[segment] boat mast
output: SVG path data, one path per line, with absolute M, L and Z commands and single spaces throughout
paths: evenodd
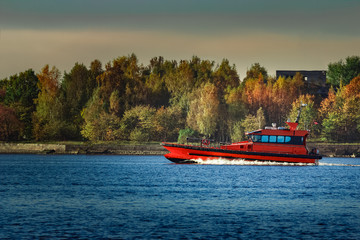
M 301 111 L 302 107 L 304 107 L 308 105 L 306 104 L 301 104 L 298 110 L 298 115 L 295 121 L 295 123 L 298 123 L 300 118 Z

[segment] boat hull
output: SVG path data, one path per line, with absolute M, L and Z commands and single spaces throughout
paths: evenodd
M 206 161 L 218 159 L 220 158 L 232 160 L 237 159 L 242 159 L 250 161 L 269 161 L 280 162 L 303 163 L 310 163 L 317 164 L 317 161 L 322 158 L 320 155 L 306 155 L 284 154 L 280 153 L 260 152 L 243 151 L 229 150 L 218 148 L 205 147 L 184 145 L 180 144 L 165 143 L 161 144 L 170 152 L 164 156 L 169 160 L 175 163 L 189 164 L 190 163 L 197 163 L 196 159 Z

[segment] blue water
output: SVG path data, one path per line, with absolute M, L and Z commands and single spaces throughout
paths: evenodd
M 120 239 L 312 239 L 360 239 L 360 159 L 324 158 L 319 166 L 255 166 L 233 165 L 174 165 L 161 156 L 86 156 L 0 155 L 0 239 L 51 239 L 56 238 L 97 239 L 101 238 Z

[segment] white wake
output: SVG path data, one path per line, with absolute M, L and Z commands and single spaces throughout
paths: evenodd
M 345 164 L 331 163 L 320 163 L 317 165 L 322 166 L 349 166 L 356 167 L 360 167 L 360 165 L 352 164 Z
M 220 158 L 218 159 L 207 160 L 197 159 L 193 159 L 191 160 L 197 163 L 195 164 L 208 165 L 248 165 L 269 166 L 314 166 L 317 164 L 309 163 L 297 163 L 285 162 L 265 161 L 251 161 L 243 159 L 235 159 L 233 160 Z
M 232 160 L 228 159 L 220 158 L 218 159 L 207 160 L 197 159 L 190 159 L 193 161 L 197 164 L 204 165 L 242 165 L 247 166 L 251 165 L 258 166 L 317 166 L 315 165 L 322 166 L 343 166 L 360 167 L 360 165 L 354 164 L 329 163 L 324 163 L 319 161 L 318 164 L 312 163 L 298 163 L 286 162 L 264 161 L 251 161 L 243 159 L 236 159 Z

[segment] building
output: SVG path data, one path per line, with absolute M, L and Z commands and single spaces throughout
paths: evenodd
M 280 76 L 287 78 L 289 77 L 292 78 L 297 74 L 295 73 L 299 73 L 303 76 L 304 84 L 307 89 L 308 93 L 314 94 L 318 94 L 324 97 L 328 94 L 328 90 L 329 90 L 328 86 L 326 84 L 326 71 L 324 70 L 309 71 L 299 70 L 277 70 L 276 72 L 276 76 L 277 80 Z
M 300 70 L 296 71 L 292 70 L 277 70 L 276 73 L 276 78 L 278 78 L 281 76 L 285 77 L 286 78 L 290 77 L 293 78 L 296 74 L 298 72 L 303 76 L 303 80 L 309 83 L 310 84 L 314 84 L 320 86 L 325 86 L 326 84 L 326 71 L 322 70 L 318 71 L 306 71 Z

